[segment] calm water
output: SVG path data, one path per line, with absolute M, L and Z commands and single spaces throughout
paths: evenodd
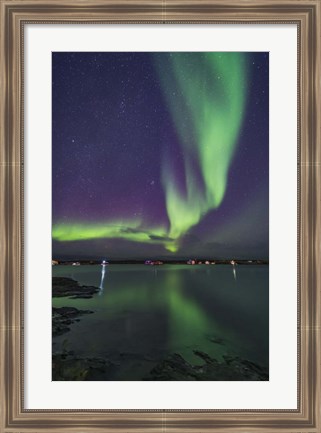
M 192 352 L 197 348 L 220 360 L 224 354 L 236 355 L 268 367 L 268 306 L 269 302 L 268 277 L 269 267 L 265 265 L 239 265 L 234 268 L 230 265 L 203 265 L 199 266 L 177 265 L 166 265 L 155 267 L 141 265 L 110 265 L 106 267 L 98 266 L 53 266 L 53 276 L 71 277 L 81 284 L 100 287 L 100 292 L 91 299 L 83 299 L 53 298 L 53 307 L 72 306 L 77 308 L 94 310 L 94 314 L 81 316 L 80 321 L 71 326 L 71 331 L 53 340 L 53 351 L 59 351 L 66 348 L 84 356 L 104 356 L 118 365 L 114 380 L 138 380 L 147 373 L 161 360 L 172 353 L 179 353 L 188 361 L 194 364 L 203 363 Z

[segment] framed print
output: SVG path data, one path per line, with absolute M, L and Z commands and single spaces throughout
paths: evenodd
M 237 381 L 268 380 L 268 91 L 268 53 L 202 52 L 126 52 L 52 52 L 52 135 L 52 249 L 53 259 L 52 380 L 66 380 Z M 228 294 L 233 298 L 226 305 L 224 300 L 230 287 L 238 288 Z M 241 130 L 244 118 L 250 128 Z M 254 221 L 259 221 L 258 231 L 253 230 Z M 233 181 L 238 172 L 243 175 Z M 207 312 L 205 304 L 212 304 Z
M 1 431 L 145 431 L 201 431 L 320 432 L 320 274 L 319 269 L 320 217 L 320 4 L 319 0 L 236 2 L 122 2 L 1 1 L 1 240 Z

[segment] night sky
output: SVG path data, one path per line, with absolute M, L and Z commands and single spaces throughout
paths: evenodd
M 52 53 L 52 215 L 53 259 L 107 259 L 190 258 L 194 257 L 268 259 L 269 219 L 269 188 L 268 53 Z

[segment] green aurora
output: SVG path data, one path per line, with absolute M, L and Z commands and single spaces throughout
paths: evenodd
M 164 192 L 168 222 L 167 227 L 163 225 L 151 227 L 142 219 L 123 219 L 93 223 L 81 222 L 59 222 L 53 225 L 52 236 L 54 240 L 61 242 L 105 238 L 115 239 L 119 238 L 134 242 L 163 244 L 168 251 L 175 252 L 179 250 L 181 239 L 210 211 L 218 208 L 223 201 L 227 186 L 229 170 L 234 156 L 245 110 L 248 76 L 245 54 L 238 53 L 155 53 L 153 58 L 166 104 L 170 112 L 180 144 L 184 162 L 183 179 L 185 190 L 180 187 L 176 172 L 171 164 L 171 156 L 164 154 L 162 164 L 162 184 Z

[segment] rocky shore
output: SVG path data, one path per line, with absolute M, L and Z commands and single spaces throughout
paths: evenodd
M 94 357 L 84 357 L 76 356 L 72 351 L 57 354 L 53 354 L 52 363 L 52 380 L 57 381 L 95 381 L 108 380 L 110 373 L 114 367 L 113 363 L 102 358 Z
M 165 359 L 156 364 L 146 376 L 135 380 L 152 381 L 265 381 L 269 380 L 268 370 L 248 360 L 235 357 L 224 356 L 224 361 L 219 361 L 214 358 L 210 357 L 207 353 L 195 350 L 193 353 L 203 360 L 202 365 L 193 365 L 189 363 L 178 353 L 174 353 L 170 355 Z M 82 357 L 75 355 L 72 351 L 66 352 L 53 354 L 53 380 L 92 381 L 113 380 L 113 375 L 121 365 L 105 358 L 89 357 Z M 121 361 L 126 361 L 125 355 Z
M 62 277 L 52 277 L 52 297 L 68 297 L 71 299 L 89 299 L 100 290 L 96 287 L 92 286 L 82 286 L 76 281 L 70 278 Z M 62 335 L 70 330 L 70 325 L 80 320 L 79 317 L 83 315 L 93 313 L 93 311 L 87 310 L 80 310 L 74 307 L 62 307 L 58 308 L 52 307 L 52 336 L 54 337 Z
M 86 310 L 79 310 L 74 307 L 64 307 L 58 308 L 52 307 L 52 335 L 53 337 L 62 335 L 70 330 L 70 325 L 80 320 L 79 317 L 85 314 L 90 314 L 94 311 Z
M 207 381 L 264 381 L 269 380 L 268 370 L 250 361 L 236 357 L 224 356 L 224 361 L 219 361 L 211 357 L 205 352 L 194 350 L 194 354 L 202 360 L 204 364 L 195 366 L 189 363 L 180 355 L 175 353 L 159 363 L 155 366 L 144 380 L 157 381 L 182 381 L 186 380 Z
M 110 368 L 113 364 L 107 360 L 100 358 L 88 358 L 75 355 L 74 352 L 64 350 L 60 353 L 53 353 L 52 360 L 52 380 L 58 381 L 93 380 L 104 380 Z M 52 277 L 52 297 L 67 297 L 71 299 L 89 299 L 99 292 L 99 288 L 92 286 L 83 286 L 73 279 L 65 277 Z M 81 316 L 94 313 L 92 310 L 80 310 L 74 307 L 66 306 L 60 308 L 52 307 L 52 337 L 60 336 L 70 331 L 72 324 L 79 321 Z
M 52 277 L 52 297 L 68 297 L 72 299 L 89 299 L 93 297 L 93 295 L 99 292 L 99 288 L 92 286 L 82 286 L 76 281 L 71 278 L 63 277 Z

